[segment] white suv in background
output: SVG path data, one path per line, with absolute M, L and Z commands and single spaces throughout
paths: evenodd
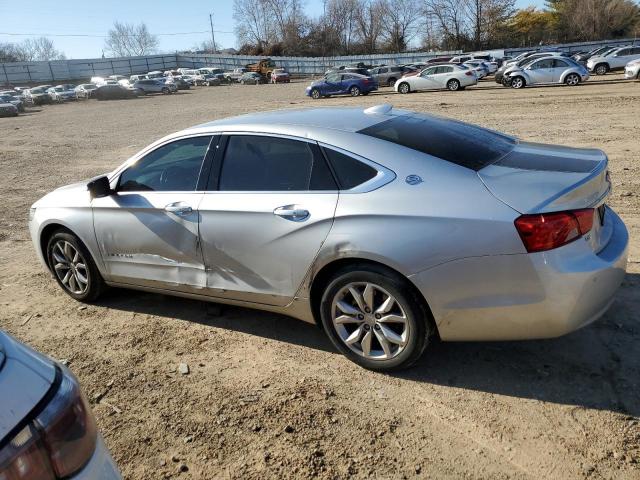
M 629 46 L 616 49 L 604 56 L 598 56 L 590 58 L 587 63 L 587 67 L 590 72 L 594 72 L 598 75 L 603 75 L 611 71 L 624 69 L 627 64 L 632 61 L 640 58 L 640 45 L 636 46 Z

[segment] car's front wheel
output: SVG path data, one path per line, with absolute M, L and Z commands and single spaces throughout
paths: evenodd
M 164 86 L 161 90 L 162 94 L 166 94 L 165 95 L 170 93 L 170 92 L 169 88 L 165 87 Z
M 95 301 L 105 288 L 104 282 L 88 250 L 76 236 L 66 230 L 59 230 L 51 236 L 47 244 L 47 259 L 56 280 L 62 289 L 70 296 L 78 301 L 87 302 Z
M 595 73 L 600 76 L 605 74 L 608 73 L 609 69 L 607 64 L 602 63 L 602 64 L 597 65 L 595 69 Z
M 311 98 L 315 99 L 316 100 L 321 98 L 321 95 L 319 89 L 315 88 L 311 90 Z
M 323 294 L 320 306 L 320 315 L 324 329 L 337 349 L 354 362 L 366 368 L 381 371 L 396 370 L 410 366 L 419 358 L 427 345 L 431 324 L 428 319 L 428 314 L 407 284 L 405 280 L 389 271 L 369 265 L 349 267 L 338 272 L 329 283 Z

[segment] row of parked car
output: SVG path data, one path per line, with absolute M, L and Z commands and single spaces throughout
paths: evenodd
M 14 116 L 25 111 L 25 106 L 58 103 L 93 98 L 100 100 L 125 99 L 155 93 L 170 94 L 197 86 L 215 86 L 234 83 L 246 84 L 277 83 L 290 83 L 290 74 L 283 69 L 274 69 L 268 79 L 256 72 L 249 71 L 245 68 L 238 68 L 231 71 L 225 71 L 219 68 L 208 67 L 197 69 L 183 69 L 160 71 L 153 71 L 146 74 L 138 74 L 127 77 L 122 75 L 112 75 L 107 77 L 93 76 L 88 83 L 79 84 L 41 85 L 36 87 L 8 89 L 0 92 L 0 116 Z
M 402 65 L 384 65 L 374 66 L 358 65 L 335 67 L 326 72 L 323 78 L 312 82 L 306 89 L 306 94 L 315 99 L 341 94 L 347 94 L 353 96 L 366 95 L 382 86 L 392 86 L 396 92 L 404 94 L 422 90 L 445 89 L 453 91 L 462 90 L 493 74 L 496 82 L 505 86 L 517 89 L 535 85 L 560 84 L 576 86 L 589 79 L 591 72 L 600 75 L 625 68 L 625 77 L 629 79 L 640 79 L 640 46 L 599 48 L 589 52 L 580 52 L 573 55 L 560 51 L 550 50 L 525 52 L 515 57 L 493 58 L 487 55 L 476 56 L 472 54 L 453 57 L 440 57 L 424 62 Z

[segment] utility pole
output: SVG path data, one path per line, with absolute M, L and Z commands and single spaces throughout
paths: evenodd
M 212 17 L 213 19 L 213 14 L 211 14 L 209 15 L 210 19 L 211 33 L 212 41 L 212 47 L 213 53 L 216 53 L 216 48 L 214 32 L 213 26 L 213 22 Z

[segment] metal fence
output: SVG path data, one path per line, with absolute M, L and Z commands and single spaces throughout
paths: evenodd
M 0 84 L 37 84 L 87 80 L 94 76 L 125 75 L 142 74 L 156 70 L 162 71 L 179 68 L 198 68 L 206 66 L 218 67 L 226 70 L 244 66 L 249 63 L 254 63 L 265 57 L 254 56 L 211 54 L 166 54 L 140 57 L 106 58 L 51 61 L 47 62 L 0 63 Z M 459 50 L 447 52 L 416 52 L 397 54 L 384 54 L 353 56 L 321 57 L 272 57 L 278 66 L 285 68 L 293 75 L 316 75 L 324 73 L 329 66 L 351 64 L 361 62 L 368 64 L 398 64 L 424 61 L 434 57 L 459 54 Z M 638 38 L 553 45 L 544 48 L 557 48 L 570 52 L 591 49 L 606 45 L 613 46 L 640 43 Z M 536 48 L 534 46 L 492 51 L 512 55 Z

